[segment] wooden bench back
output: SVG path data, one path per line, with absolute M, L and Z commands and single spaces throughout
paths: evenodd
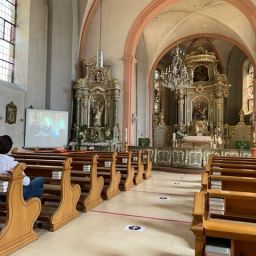
M 231 255 L 244 255 L 248 256 L 252 255 L 256 250 L 256 223 L 251 223 L 236 221 L 231 218 L 232 212 L 227 212 L 227 219 L 223 219 L 213 218 L 209 215 L 209 198 L 213 197 L 224 198 L 227 200 L 237 200 L 241 202 L 245 200 L 247 206 L 240 205 L 240 209 L 244 208 L 245 211 L 248 211 L 248 204 L 255 204 L 256 194 L 246 193 L 223 192 L 219 191 L 209 191 L 209 193 L 201 192 L 196 192 L 194 200 L 193 219 L 191 229 L 195 236 L 195 255 L 199 256 L 203 255 L 204 248 L 206 240 L 206 236 L 229 239 L 231 240 Z M 236 214 L 241 216 L 242 213 L 246 217 L 246 212 L 241 213 L 236 211 L 238 210 L 233 208 L 233 214 L 235 209 Z M 230 207 L 228 204 L 226 208 Z
M 38 235 L 33 231 L 33 226 L 40 213 L 41 209 L 41 201 L 37 198 L 31 198 L 28 202 L 24 202 L 23 195 L 23 173 L 26 167 L 26 164 L 19 163 L 14 169 L 9 172 L 9 175 L 0 175 L 0 180 L 8 182 L 8 188 L 6 194 L 6 219 L 4 227 L 0 232 L 0 255 L 8 255 L 18 249 L 37 239 Z M 5 193 L 1 193 L 2 197 Z M 0 204 L 4 204 L 3 202 Z
M 56 198 L 56 202 L 58 206 L 52 211 L 45 211 L 44 208 L 48 207 L 45 203 L 43 210 L 40 215 L 40 217 L 48 221 L 50 231 L 54 231 L 62 226 L 80 215 L 76 208 L 81 192 L 80 186 L 76 184 L 71 184 L 71 168 L 72 158 L 68 158 L 66 157 L 62 160 L 55 160 L 44 158 L 39 155 L 37 159 L 33 158 L 29 158 L 32 156 L 23 156 L 15 159 L 27 163 L 26 174 L 33 177 L 38 176 L 45 177 L 44 189 L 47 190 L 47 194 L 52 193 L 53 195 L 60 194 L 60 197 Z M 56 177 L 52 172 L 58 172 L 56 176 L 60 175 L 60 177 Z M 48 196 L 43 200 L 49 200 Z

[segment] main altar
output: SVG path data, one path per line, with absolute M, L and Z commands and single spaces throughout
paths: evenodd
M 238 113 L 239 123 L 230 125 L 225 123 L 225 103 L 232 88 L 225 73 L 221 69 L 216 53 L 208 43 L 203 40 L 199 40 L 192 45 L 184 59 L 185 64 L 193 71 L 193 84 L 180 90 L 175 90 L 172 94 L 168 92 L 169 98 L 168 105 L 166 105 L 166 93 L 161 86 L 161 78 L 158 73 L 162 70 L 156 70 L 154 83 L 153 114 L 153 120 L 152 124 L 153 128 L 153 145 L 155 162 L 159 164 L 165 164 L 174 166 L 191 167 L 200 167 L 204 166 L 208 159 L 209 154 L 214 153 L 222 155 L 239 156 L 250 156 L 250 150 L 253 140 L 253 136 L 252 123 L 245 122 L 245 115 L 243 109 Z M 174 125 L 166 124 L 166 123 L 166 115 L 176 117 Z M 165 110 L 170 106 L 173 110 L 172 115 Z M 172 99 L 175 104 L 171 103 Z

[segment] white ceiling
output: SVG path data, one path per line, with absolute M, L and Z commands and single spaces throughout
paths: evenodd
M 189 37 L 200 34 L 208 34 L 219 35 L 215 38 L 223 37 L 218 41 L 217 46 L 221 47 L 220 40 L 228 41 L 227 37 L 235 41 L 223 44 L 224 47 L 229 53 L 235 44 L 235 42 L 243 47 L 254 56 L 254 51 L 256 43 L 256 38 L 252 28 L 246 17 L 240 12 L 240 10 L 225 1 L 219 0 L 180 0 L 178 3 L 171 6 L 167 9 L 157 15 L 158 16 L 150 21 L 143 31 L 143 38 L 148 57 L 149 67 L 153 65 L 154 60 L 179 39 L 183 39 Z M 223 54 L 228 55 L 224 51 Z

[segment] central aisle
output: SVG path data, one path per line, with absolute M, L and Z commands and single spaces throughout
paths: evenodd
M 194 256 L 194 237 L 190 230 L 190 226 L 192 219 L 192 212 L 194 192 L 199 191 L 200 187 L 200 175 L 183 174 L 160 172 L 153 172 L 151 178 L 127 192 L 123 192 L 118 196 L 108 201 L 104 201 L 101 205 L 86 213 L 81 213 L 80 217 L 53 233 L 42 229 L 38 229 L 40 239 L 13 254 L 17 256 L 54 256 L 58 255 L 65 256 L 173 256 Z M 126 225 L 141 226 L 142 230 L 129 230 Z

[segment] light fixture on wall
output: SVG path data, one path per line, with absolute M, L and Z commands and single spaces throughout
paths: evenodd
M 97 51 L 97 57 L 96 66 L 98 69 L 102 69 L 103 67 L 103 52 L 101 43 L 102 39 L 101 41 L 102 37 L 101 39 L 102 33 L 102 0 L 100 0 L 100 17 L 99 21 L 100 25 L 99 28 L 99 47 Z
M 176 11 L 177 13 L 177 23 L 176 27 L 177 37 L 177 41 L 176 48 L 171 52 L 170 61 L 171 61 L 170 65 L 166 68 L 165 73 L 163 70 L 160 77 L 162 86 L 166 87 L 172 90 L 173 91 L 177 91 L 182 90 L 193 84 L 193 71 L 186 66 L 184 62 L 185 55 L 184 51 L 180 48 L 178 40 L 178 32 L 179 26 L 178 15 L 178 11 Z M 178 1 L 177 3 L 177 10 L 178 8 Z

